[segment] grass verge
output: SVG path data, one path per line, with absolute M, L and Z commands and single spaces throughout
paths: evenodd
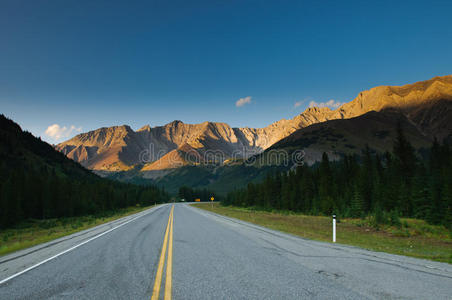
M 442 226 L 429 225 L 423 220 L 402 218 L 400 227 L 382 225 L 377 229 L 371 225 L 371 219 L 341 219 L 337 226 L 337 243 L 359 246 L 366 249 L 432 260 L 442 262 L 452 263 L 452 233 Z M 206 203 L 192 204 L 199 208 L 273 229 L 311 239 L 330 242 L 332 238 L 332 221 L 330 217 L 305 215 L 288 212 L 272 212 L 260 211 L 249 208 L 229 207 L 221 206 L 218 202 L 213 205 Z
M 135 207 L 135 206 L 108 212 L 98 215 L 89 215 L 77 217 L 39 220 L 29 220 L 21 223 L 12 228 L 8 229 L 0 230 L 0 256 L 56 239 L 68 235 L 105 223 L 145 210 L 151 207 Z

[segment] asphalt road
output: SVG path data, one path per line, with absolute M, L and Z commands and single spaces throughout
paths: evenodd
M 165 293 L 173 299 L 452 299 L 452 265 L 363 250 L 353 247 L 307 240 L 240 221 L 220 216 L 183 204 L 175 204 L 172 218 L 170 213 L 172 205 L 165 205 L 64 238 L 0 258 L 0 299 L 150 299 L 155 293 L 156 285 L 160 286 L 159 295 L 162 300 Z M 160 269 L 161 284 L 156 284 L 158 274 Z

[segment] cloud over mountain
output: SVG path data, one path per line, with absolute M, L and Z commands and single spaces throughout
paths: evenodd
M 65 126 L 62 127 L 58 124 L 49 125 L 45 132 L 45 134 L 56 141 L 61 139 L 70 137 L 74 132 L 80 132 L 82 131 L 82 127 L 77 127 L 73 125 L 72 124 L 69 128 Z
M 248 97 L 240 98 L 240 99 L 236 101 L 236 107 L 241 107 L 245 105 L 246 104 L 250 104 L 251 102 L 252 97 L 250 96 L 246 96 Z
M 298 101 L 294 103 L 294 108 L 300 107 L 304 102 L 305 101 Z
M 343 103 L 336 101 L 333 99 L 330 100 L 325 102 L 320 102 L 312 101 L 309 103 L 309 107 L 318 107 L 322 108 L 324 107 L 328 107 L 332 109 L 335 109 L 342 105 Z

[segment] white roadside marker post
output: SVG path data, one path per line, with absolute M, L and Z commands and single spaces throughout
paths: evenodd
M 336 241 L 336 215 L 333 215 L 333 243 L 337 242 Z

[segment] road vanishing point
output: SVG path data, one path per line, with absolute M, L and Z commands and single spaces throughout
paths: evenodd
M 0 299 L 226 299 L 452 299 L 452 267 L 448 264 L 365 250 L 355 247 L 308 240 L 202 210 L 184 203 L 166 204 L 43 244 L 0 257 Z

